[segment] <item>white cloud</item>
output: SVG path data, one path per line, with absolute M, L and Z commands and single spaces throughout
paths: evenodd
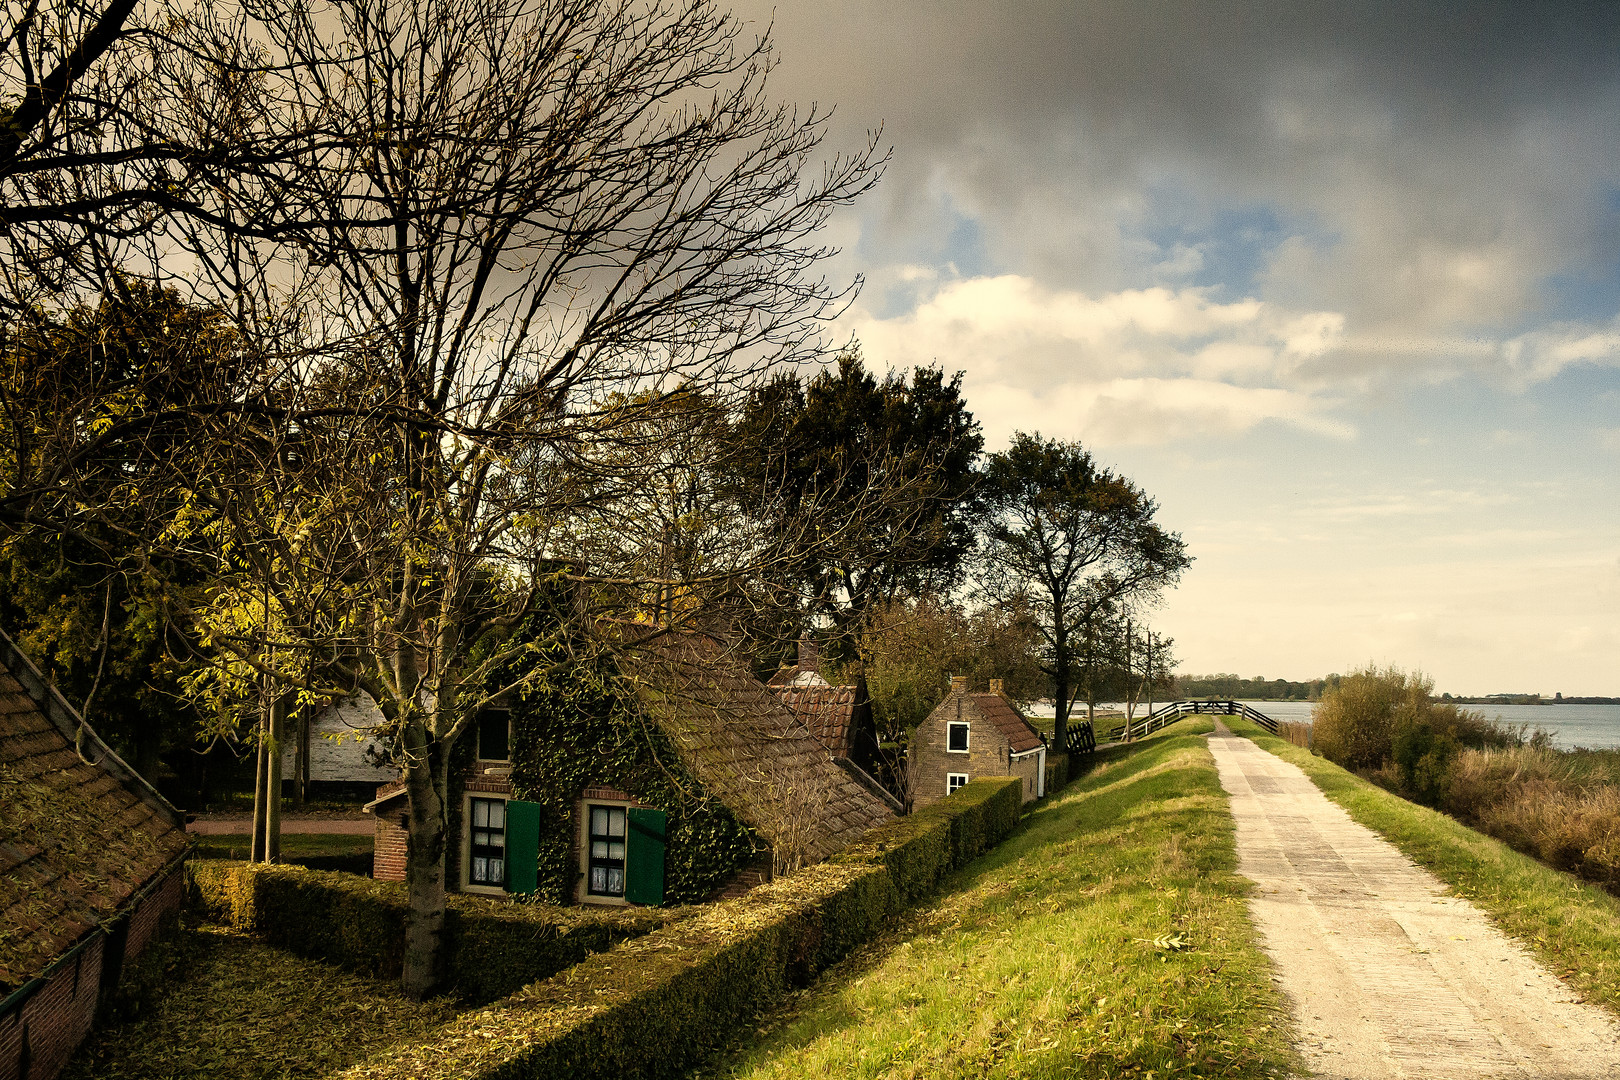
M 909 313 L 885 319 L 857 309 L 846 322 L 875 366 L 903 369 L 927 363 L 965 372 L 968 395 L 992 442 L 1016 429 L 1036 429 L 1101 445 L 1161 442 L 1184 436 L 1244 430 L 1271 419 L 1335 437 L 1349 437 L 1351 427 L 1326 415 L 1331 401 L 1282 383 L 1303 358 L 1321 354 L 1342 334 L 1343 318 L 1332 312 L 1288 313 L 1250 298 L 1222 304 L 1202 289 L 1155 287 L 1092 296 L 1076 290 L 1051 290 L 1022 275 L 1002 275 L 947 281 Z

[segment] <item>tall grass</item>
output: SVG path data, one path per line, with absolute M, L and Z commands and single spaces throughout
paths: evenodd
M 1354 673 L 1326 693 L 1317 708 L 1308 745 L 1292 735 L 1284 736 L 1406 798 L 1440 809 L 1552 867 L 1573 873 L 1620 894 L 1620 751 L 1554 751 L 1545 733 L 1510 727 L 1474 712 L 1431 701 L 1432 683 L 1421 674 L 1371 667 Z
M 1620 751 L 1585 751 L 1561 752 L 1542 745 L 1525 745 L 1511 748 L 1463 751 L 1452 763 L 1439 808 L 1555 868 L 1571 872 L 1620 894 Z
M 1277 733 L 1279 737 L 1296 746 L 1306 749 L 1310 749 L 1312 728 L 1311 724 L 1283 721 L 1279 721 Z

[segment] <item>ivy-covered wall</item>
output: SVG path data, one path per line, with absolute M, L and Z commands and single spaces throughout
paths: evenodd
M 580 872 L 571 846 L 578 826 L 573 807 L 585 786 L 605 786 L 618 789 L 667 814 L 665 904 L 697 902 L 705 898 L 763 850 L 763 843 L 686 769 L 668 738 L 638 710 L 631 686 L 605 663 L 566 665 L 512 702 L 512 784 L 514 797 L 542 805 L 537 899 L 555 903 L 573 903 Z M 461 791 L 455 792 L 452 807 L 459 816 Z M 459 819 L 452 837 L 460 836 Z

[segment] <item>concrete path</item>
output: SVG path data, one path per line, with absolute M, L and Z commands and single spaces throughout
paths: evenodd
M 1301 770 L 1218 726 L 1209 741 L 1236 820 L 1240 872 L 1259 886 L 1249 904 L 1282 988 L 1293 1003 L 1306 1062 L 1317 1076 L 1332 1078 L 1612 1078 L 1620 1076 L 1620 1026 L 1609 1014 L 1579 998 L 1463 900 L 1447 896 L 1444 885 L 1326 798 Z

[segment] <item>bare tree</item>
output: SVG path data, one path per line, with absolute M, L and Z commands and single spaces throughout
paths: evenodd
M 261 12 L 262 61 L 251 89 L 252 125 L 356 134 L 263 170 L 217 174 L 212 188 L 189 193 L 195 212 L 173 219 L 162 242 L 188 251 L 197 280 L 231 306 L 238 328 L 264 366 L 264 390 L 210 416 L 272 427 L 304 448 L 296 469 L 341 496 L 342 511 L 315 524 L 331 559 L 260 566 L 289 604 L 309 588 L 288 573 L 295 564 L 326 577 L 312 625 L 333 629 L 302 649 L 323 654 L 320 676 L 297 676 L 265 660 L 272 636 L 296 637 L 294 619 L 231 643 L 240 661 L 316 691 L 346 683 L 372 695 L 388 721 L 409 799 L 405 989 L 423 995 L 439 980 L 451 752 L 479 708 L 504 689 L 490 681 L 534 641 L 511 636 L 556 568 L 559 523 L 581 507 L 580 465 L 611 472 L 609 448 L 646 438 L 623 396 L 687 390 L 722 393 L 774 362 L 813 354 L 819 325 L 845 295 L 811 274 L 827 251 L 814 237 L 829 212 L 876 182 L 875 143 L 806 177 L 822 138 L 826 116 L 771 105 L 764 90 L 772 53 L 709 2 L 630 3 L 587 0 L 364 0 L 317 9 L 291 5 Z M 210 485 L 210 511 L 251 543 L 250 515 L 239 510 L 288 463 L 282 454 L 239 463 L 241 483 Z

